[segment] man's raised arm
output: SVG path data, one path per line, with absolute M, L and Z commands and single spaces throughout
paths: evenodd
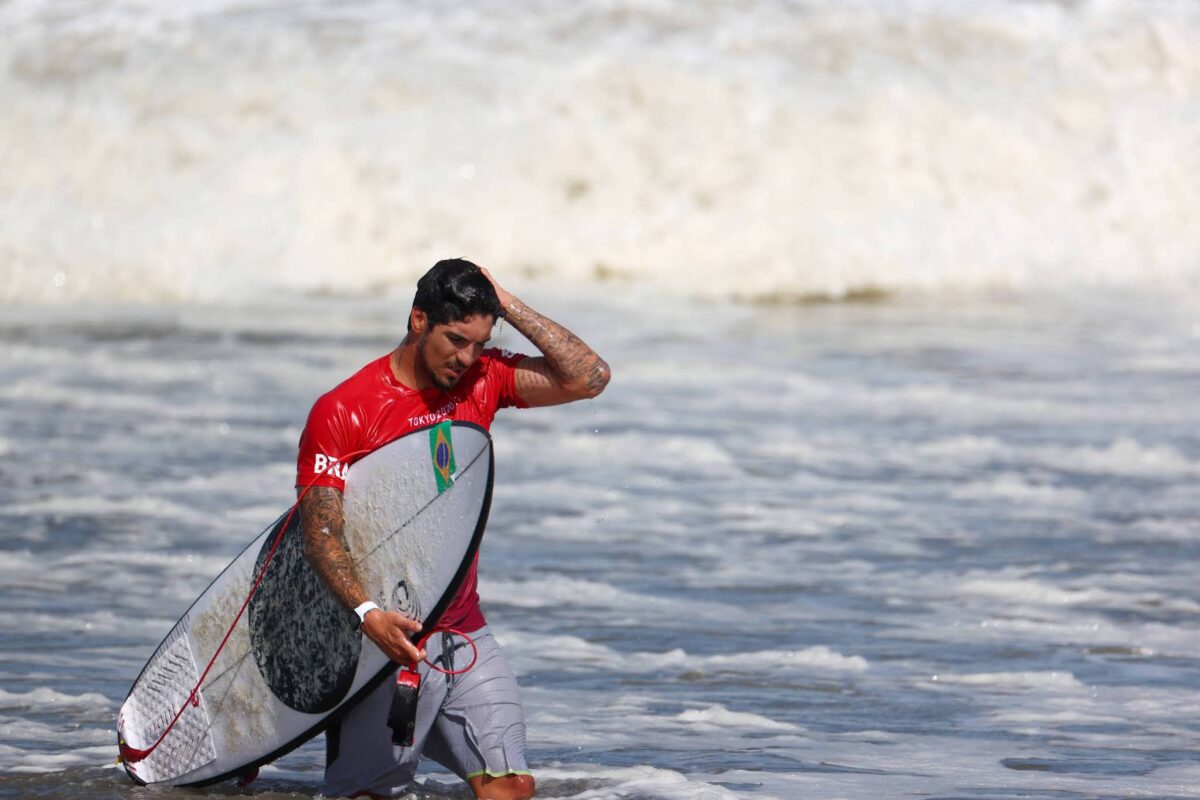
M 300 507 L 305 555 L 313 569 L 336 599 L 346 608 L 355 609 L 368 599 L 355 570 L 343 536 L 343 492 L 331 487 L 312 486 L 300 501 Z M 399 663 L 415 663 L 425 658 L 425 652 L 416 648 L 408 638 L 408 634 L 419 631 L 422 625 L 398 612 L 380 609 L 367 612 L 360 628 L 390 660 Z
M 540 350 L 543 356 L 526 358 L 517 365 L 514 376 L 516 392 L 528 406 L 545 406 L 592 398 L 600 394 L 610 381 L 611 373 L 608 364 L 590 347 L 565 327 L 533 310 L 513 295 L 502 289 L 485 268 L 484 273 L 493 284 L 506 320 Z

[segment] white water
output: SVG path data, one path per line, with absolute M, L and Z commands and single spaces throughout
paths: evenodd
M 412 279 L 438 258 L 462 254 L 503 271 L 562 281 L 634 281 L 712 297 L 789 298 L 871 292 L 969 292 L 984 289 L 1147 285 L 1196 286 L 1200 278 L 1200 5 L 1182 0 L 821 2 L 693 3 L 652 0 L 485 3 L 210 0 L 179 3 L 113 0 L 67 5 L 40 0 L 12 0 L 0 7 L 0 304 L 237 299 L 289 292 L 408 293 Z
M 570 798 L 949 798 L 1054 797 L 1069 800 L 1200 797 L 1194 725 L 1200 667 L 1196 476 L 1200 475 L 1200 331 L 1192 308 L 1175 297 L 1045 297 L 957 304 L 902 302 L 753 309 L 645 294 L 617 301 L 530 285 L 521 294 L 592 341 L 613 363 L 615 382 L 595 403 L 500 414 L 494 428 L 499 478 L 480 570 L 484 608 L 522 683 L 532 761 L 544 796 Z M 399 301 L 316 298 L 281 304 L 104 311 L 19 309 L 0 325 L 0 747 L 0 796 L 141 797 L 112 763 L 114 714 L 141 665 L 195 595 L 290 500 L 298 426 L 315 396 L 396 341 Z M 320 782 L 320 741 L 263 771 L 258 792 L 313 794 Z M 462 796 L 459 782 L 431 767 L 422 773 L 424 797 Z M 496 340 L 521 348 L 507 329 Z

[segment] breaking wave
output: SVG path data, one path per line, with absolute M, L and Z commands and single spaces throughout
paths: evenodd
M 521 279 L 646 284 L 708 296 L 773 302 L 923 292 L 1056 287 L 1200 284 L 1200 147 L 1200 5 L 1181 2 L 867 1 L 686 2 L 621 0 L 584 4 L 523 0 L 498 8 L 484 3 L 203 0 L 178 4 L 107 0 L 65 7 L 45 0 L 15 0 L 0 7 L 0 93 L 6 105 L 0 120 L 0 303 L 207 300 L 290 293 L 404 291 L 437 258 L 465 255 Z

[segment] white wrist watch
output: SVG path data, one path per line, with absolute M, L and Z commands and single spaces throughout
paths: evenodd
M 374 602 L 370 601 L 366 601 L 355 608 L 354 611 L 358 618 L 358 622 L 354 629 L 361 629 L 362 623 L 365 619 L 366 614 L 373 610 L 381 610 L 379 606 Z

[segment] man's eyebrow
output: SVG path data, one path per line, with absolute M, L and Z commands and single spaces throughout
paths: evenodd
M 450 332 L 447 336 L 463 341 L 468 341 L 469 337 L 457 332 Z M 491 340 L 491 334 L 484 339 L 478 341 L 478 344 L 483 345 L 487 345 Z

